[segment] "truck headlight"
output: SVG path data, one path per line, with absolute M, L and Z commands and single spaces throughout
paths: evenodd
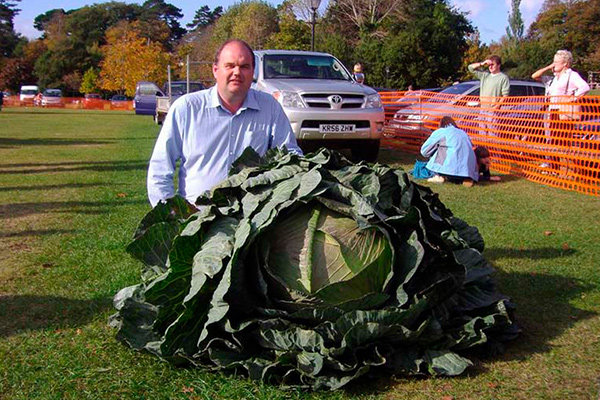
M 367 96 L 365 104 L 365 108 L 378 108 L 382 107 L 382 103 L 379 94 L 375 93 Z
M 292 108 L 305 108 L 305 106 L 300 95 L 296 92 L 284 91 L 278 91 L 273 93 L 274 98 L 278 100 L 283 107 Z

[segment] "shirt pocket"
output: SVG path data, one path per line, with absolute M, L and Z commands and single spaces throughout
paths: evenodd
M 260 155 L 264 155 L 268 149 L 269 144 L 267 131 L 264 129 L 256 129 L 254 130 L 247 130 L 244 134 L 241 142 L 242 144 L 242 150 L 250 146 Z

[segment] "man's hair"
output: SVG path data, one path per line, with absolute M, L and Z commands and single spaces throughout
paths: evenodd
M 555 57 L 559 57 L 560 58 L 566 63 L 568 67 L 571 67 L 573 60 L 572 54 L 570 51 L 566 50 L 558 50 L 555 55 Z
M 477 146 L 474 151 L 477 159 L 478 161 L 484 158 L 489 158 L 490 156 L 489 150 L 486 147 L 482 146 Z
M 493 62 L 501 66 L 501 58 L 497 55 L 491 55 L 488 59 Z
M 217 50 L 215 54 L 215 58 L 214 63 L 215 65 L 218 64 L 221 53 L 224 48 L 229 44 L 233 43 L 237 43 L 243 46 L 249 53 L 251 57 L 252 68 L 255 69 L 255 59 L 254 55 L 253 50 L 246 42 L 240 39 L 229 39 L 224 42 L 221 45 Z
M 453 125 L 451 126 L 457 127 L 456 123 L 455 122 L 452 117 L 448 116 L 445 116 L 441 119 L 439 127 L 442 128 L 449 126 L 447 125 Z

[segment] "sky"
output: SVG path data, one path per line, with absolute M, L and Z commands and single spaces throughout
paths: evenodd
M 508 21 L 508 14 L 511 9 L 511 0 L 450 0 L 450 3 L 462 11 L 468 13 L 468 17 L 480 33 L 482 42 L 489 44 L 493 41 L 497 41 L 505 34 Z M 30 39 L 38 37 L 41 33 L 32 27 L 35 17 L 51 9 L 63 9 L 68 10 L 75 9 L 91 4 L 105 2 L 101 0 L 21 0 L 17 7 L 22 11 L 14 18 L 15 30 Z M 196 10 L 203 5 L 207 5 L 212 9 L 220 5 L 226 8 L 239 0 L 171 0 L 167 2 L 176 6 L 181 9 L 184 16 L 181 22 L 183 27 L 193 19 Z M 524 20 L 526 29 L 536 17 L 542 5 L 544 0 L 522 0 L 520 9 Z M 268 0 L 271 4 L 276 5 L 281 4 L 281 0 Z M 120 0 L 127 3 L 143 3 L 143 1 Z M 320 6 L 323 8 L 327 0 Z

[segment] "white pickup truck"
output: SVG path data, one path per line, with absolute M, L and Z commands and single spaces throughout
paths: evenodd
M 328 53 L 285 50 L 262 50 L 254 52 L 256 64 L 252 87 L 257 90 L 271 94 L 279 101 L 291 123 L 292 128 L 300 146 L 306 153 L 321 147 L 351 149 L 353 160 L 377 161 L 384 122 L 384 111 L 380 97 L 374 89 L 356 82 L 352 75 L 338 59 Z M 161 124 L 175 96 L 157 97 L 155 121 Z
M 330 148 L 349 148 L 355 160 L 375 161 L 377 159 L 384 122 L 384 112 L 380 97 L 374 89 L 354 81 L 352 75 L 337 58 L 327 53 L 285 50 L 263 50 L 254 52 L 256 63 L 253 88 L 273 95 L 281 104 L 290 121 L 299 145 L 307 152 L 322 146 Z

